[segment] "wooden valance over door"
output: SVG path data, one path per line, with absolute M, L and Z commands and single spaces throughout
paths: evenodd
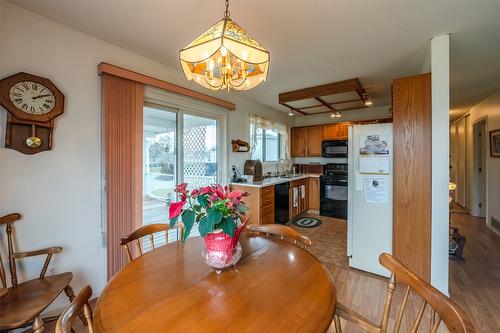
M 106 192 L 107 247 L 108 280 L 127 263 L 127 258 L 119 244 L 120 238 L 127 235 L 142 225 L 142 145 L 144 84 L 107 74 L 102 74 L 102 90 L 104 121 L 104 136 Z

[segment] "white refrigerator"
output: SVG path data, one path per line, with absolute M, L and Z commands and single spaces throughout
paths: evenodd
M 393 210 L 392 206 L 393 154 L 393 132 L 391 123 L 384 124 L 362 125 L 350 126 L 348 136 L 348 229 L 347 252 L 349 259 L 349 265 L 354 268 L 383 276 L 390 276 L 389 271 L 382 267 L 377 259 L 382 252 L 392 253 L 392 224 Z

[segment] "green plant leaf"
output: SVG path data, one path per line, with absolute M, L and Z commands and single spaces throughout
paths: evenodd
M 182 221 L 185 227 L 182 239 L 183 244 L 189 235 L 194 224 L 195 218 L 195 212 L 191 210 L 186 210 L 181 214 L 182 218 Z
M 201 212 L 202 206 L 197 204 L 195 204 L 194 203 L 193 208 L 195 211 L 195 212 L 199 212 L 197 213 Z
M 227 217 L 223 219 L 221 223 L 219 223 L 217 227 L 221 228 L 225 234 L 226 234 L 232 237 L 234 236 L 236 228 L 236 224 L 233 218 L 231 217 Z
M 170 219 L 169 223 L 171 228 L 173 228 L 176 223 L 177 223 L 178 219 L 179 216 L 177 216 L 175 217 Z
M 208 222 L 212 225 L 215 225 L 221 222 L 223 216 L 221 211 L 216 207 L 211 206 L 207 211 Z
M 207 217 L 205 215 L 199 222 L 198 229 L 202 237 L 205 237 L 208 233 L 213 232 L 214 228 L 214 225 L 209 222 Z
M 203 208 L 206 208 L 208 204 L 208 200 L 207 195 L 198 195 L 197 198 L 197 200 Z
M 248 211 L 248 207 L 247 207 L 242 203 L 241 203 L 237 205 L 237 211 L 240 212 L 246 212 Z

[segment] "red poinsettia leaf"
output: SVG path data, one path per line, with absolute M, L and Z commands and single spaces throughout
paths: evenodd
M 183 206 L 185 205 L 185 201 L 178 201 L 180 202 L 175 202 L 170 204 L 169 211 L 169 218 L 171 219 L 176 217 L 180 215 L 182 211 Z
M 235 191 L 230 192 L 227 196 L 228 199 L 239 198 L 246 192 L 240 191 L 235 190 Z

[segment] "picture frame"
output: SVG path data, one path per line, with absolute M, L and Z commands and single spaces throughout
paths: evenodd
M 493 157 L 500 158 L 500 129 L 498 129 L 489 132 L 490 142 L 490 156 Z

